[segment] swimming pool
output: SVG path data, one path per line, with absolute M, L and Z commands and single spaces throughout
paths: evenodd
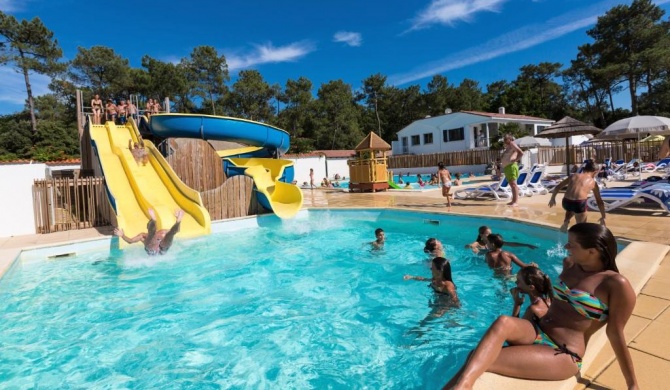
M 0 377 L 5 387 L 101 388 L 106 387 L 142 389 L 167 387 L 224 388 L 438 388 L 454 373 L 491 321 L 500 314 L 511 312 L 512 302 L 507 289 L 512 286 L 494 277 L 481 258 L 462 248 L 475 238 L 477 226 L 486 223 L 509 240 L 533 243 L 541 249 L 512 248 L 523 261 L 536 261 L 555 278 L 565 251 L 561 248 L 566 236 L 556 231 L 513 222 L 389 210 L 312 210 L 286 222 L 271 216 L 257 218 L 258 227 L 247 221 L 217 225 L 212 236 L 176 243 L 166 256 L 148 258 L 141 247 L 83 253 L 71 257 L 47 258 L 45 252 L 24 254 L 0 282 L 0 297 L 5 303 L 0 324 Z M 422 246 L 431 235 L 444 241 L 463 307 L 448 311 L 443 317 L 425 321 L 432 295 L 426 282 L 403 281 L 403 274 L 430 276 Z M 385 228 L 388 243 L 382 252 L 371 252 L 367 245 L 377 227 Z

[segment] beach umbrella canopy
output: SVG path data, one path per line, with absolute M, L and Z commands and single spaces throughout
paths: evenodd
M 526 136 L 515 140 L 514 143 L 521 148 L 533 148 L 541 146 L 552 146 L 551 142 L 545 138 L 537 138 L 530 136 Z
M 658 116 L 635 116 L 628 118 L 622 119 L 615 122 L 608 126 L 598 137 L 601 139 L 638 139 L 637 148 L 638 159 L 641 159 L 639 144 L 641 135 L 670 135 L 670 118 Z M 641 172 L 641 164 L 640 166 L 640 174 Z
M 645 138 L 644 138 L 639 141 L 640 143 L 647 142 L 654 142 L 663 141 L 665 138 L 665 136 L 661 135 L 650 135 Z
M 611 124 L 599 134 L 598 138 L 603 139 L 640 139 L 640 135 L 670 135 L 670 118 L 655 116 L 637 116 L 623 119 L 622 119 Z
M 570 155 L 569 148 L 570 150 L 569 137 L 579 135 L 584 135 L 589 134 L 594 135 L 599 133 L 603 130 L 589 124 L 567 116 L 543 130 L 534 137 L 541 138 L 566 138 L 566 158 L 567 172 L 570 172 Z

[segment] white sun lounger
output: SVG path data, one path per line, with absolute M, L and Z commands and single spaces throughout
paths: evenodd
M 477 199 L 494 198 L 497 200 L 502 200 L 511 198 L 512 196 L 511 188 L 506 178 L 502 178 L 500 182 L 488 185 L 483 185 L 478 187 L 461 189 L 454 193 L 454 197 L 457 199 Z M 519 174 L 517 181 L 519 188 L 519 196 L 532 196 L 532 192 L 525 187 L 525 184 L 528 177 L 528 171 L 524 171 Z
M 670 184 L 666 183 L 662 183 L 635 188 L 624 188 L 620 189 L 616 188 L 603 190 L 600 193 L 605 205 L 605 210 L 609 211 L 635 203 L 642 200 L 650 200 L 657 203 L 665 212 L 670 213 Z M 587 205 L 591 210 L 598 210 L 597 202 L 593 196 L 588 198 Z

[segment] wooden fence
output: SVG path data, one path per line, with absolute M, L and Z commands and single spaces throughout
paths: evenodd
M 501 151 L 497 150 L 470 150 L 466 151 L 451 152 L 417 155 L 408 155 L 392 156 L 388 157 L 388 169 L 420 167 L 435 167 L 439 162 L 443 162 L 446 166 L 487 164 L 493 161 L 500 156 Z
M 208 210 L 212 221 L 266 213 L 263 207 L 258 203 L 255 191 L 253 191 L 254 181 L 249 177 L 240 175 L 232 177 L 225 181 L 221 186 L 214 189 L 201 192 L 204 207 Z
M 254 184 L 251 178 L 243 176 L 235 176 L 227 179 L 223 171 L 222 161 L 212 146 L 207 141 L 192 139 L 170 139 L 170 151 L 167 160 L 182 181 L 188 186 L 200 192 L 204 207 L 208 210 L 212 221 L 265 213 L 264 208 L 258 203 L 255 192 L 253 190 Z
M 166 159 L 175 172 L 188 187 L 200 192 L 211 190 L 220 187 L 225 180 L 221 159 L 217 154 L 213 147 L 206 141 L 194 139 L 181 139 L 170 139 L 169 143 L 170 151 Z
M 581 146 L 571 146 L 571 163 L 579 163 L 588 158 L 592 158 L 597 162 L 602 163 L 607 158 L 611 158 L 615 161 L 620 160 L 628 161 L 639 156 L 646 162 L 654 162 L 659 160 L 660 141 L 638 143 L 634 141 L 597 143 Z M 394 169 L 424 167 L 436 167 L 439 162 L 444 162 L 447 166 L 487 164 L 496 160 L 501 154 L 502 150 L 470 150 L 466 151 L 416 155 L 401 155 L 388 157 L 388 169 Z M 555 164 L 565 164 L 566 156 L 565 147 L 539 147 L 538 152 L 538 163 L 550 165 Z
M 60 231 L 83 229 L 99 226 L 105 226 L 110 224 L 111 207 L 108 201 L 103 178 L 97 177 L 83 178 L 38 179 L 34 181 L 33 192 L 33 201 L 36 229 L 36 233 L 48 233 Z

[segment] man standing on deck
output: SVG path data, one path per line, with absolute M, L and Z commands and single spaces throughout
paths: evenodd
M 523 152 L 514 142 L 514 137 L 510 134 L 505 134 L 503 141 L 505 145 L 505 149 L 501 157 L 501 163 L 506 178 L 511 188 L 512 194 L 512 201 L 507 205 L 515 207 L 518 206 L 519 189 L 517 184 L 517 180 L 519 176 L 519 172 L 518 163 L 521 159 Z

